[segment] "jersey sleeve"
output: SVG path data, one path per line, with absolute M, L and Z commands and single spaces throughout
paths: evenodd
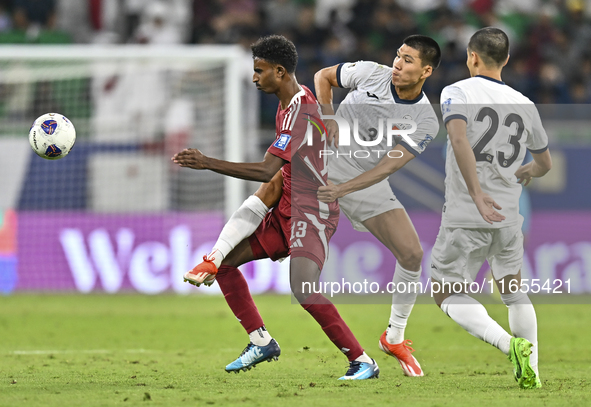
M 276 139 L 273 143 L 267 150 L 267 152 L 284 160 L 291 163 L 291 132 L 286 131 L 279 134 Z
M 276 129 L 277 132 L 275 141 L 272 144 L 267 150 L 267 152 L 276 156 L 288 162 L 291 162 L 291 147 L 293 143 L 292 138 L 293 138 L 292 134 L 296 122 L 297 112 L 300 105 L 298 104 L 292 104 L 282 117 L 280 117 Z
M 532 127 L 532 131 L 528 135 L 526 142 L 526 145 L 529 151 L 535 154 L 542 153 L 548 149 L 548 137 L 546 132 L 543 127 L 539 113 L 536 107 L 533 104 L 532 107 L 534 110 Z
M 444 126 L 449 121 L 453 119 L 460 119 L 466 121 L 468 116 L 467 109 L 468 109 L 466 96 L 463 90 L 457 86 L 447 86 L 442 91 L 440 100 Z
M 402 139 L 398 143 L 406 148 L 409 152 L 415 156 L 417 156 L 423 152 L 434 138 L 435 138 L 439 131 L 439 121 L 432 110 L 431 105 L 427 105 L 433 115 L 427 115 L 417 121 L 417 130 L 413 133 L 409 135 L 410 139 L 417 145 L 413 146 Z
M 377 63 L 368 61 L 359 61 L 353 62 L 341 63 L 337 68 L 336 76 L 339 87 L 343 88 L 356 89 L 361 84 L 370 78 L 372 73 L 377 69 L 378 65 Z
M 278 128 L 278 135 L 272 145 L 268 148 L 268 152 L 285 160 L 292 163 L 292 158 L 305 143 L 307 140 L 307 135 L 308 129 L 313 130 L 311 122 L 324 126 L 319 118 L 319 108 L 315 100 L 304 98 L 301 103 L 297 103 L 293 104 L 282 119 L 280 128 Z

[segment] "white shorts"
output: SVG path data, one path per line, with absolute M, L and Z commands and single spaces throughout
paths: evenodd
M 393 192 L 387 178 L 367 188 L 346 195 L 338 200 L 342 212 L 347 216 L 355 230 L 368 233 L 368 229 L 362 224 L 366 220 L 394 209 L 404 209 L 403 205 L 398 201 Z M 336 184 L 341 184 L 350 180 L 364 173 L 364 170 L 353 166 L 347 163 L 345 159 L 331 159 L 329 167 L 328 177 L 330 181 Z
M 445 281 L 456 282 L 473 282 L 486 259 L 492 270 L 493 277 L 498 280 L 510 275 L 515 275 L 521 270 L 523 259 L 523 237 L 520 221 L 518 225 L 495 229 L 477 229 L 447 228 L 441 227 L 431 254 L 431 277 L 440 282 L 445 277 Z

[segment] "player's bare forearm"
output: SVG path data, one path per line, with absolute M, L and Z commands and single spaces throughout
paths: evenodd
M 314 77 L 314 82 L 317 98 L 323 115 L 334 115 L 334 109 L 332 104 L 333 98 L 333 94 L 332 87 L 338 87 L 337 73 L 338 65 L 325 68 L 317 72 Z M 339 137 L 337 123 L 331 120 L 325 122 L 327 131 L 326 138 L 328 145 L 333 145 L 338 148 L 338 141 Z
M 415 157 L 404 147 L 398 144 L 392 151 L 399 151 L 400 153 L 385 155 L 375 167 L 352 179 L 342 184 L 337 185 L 333 184 L 324 187 L 320 187 L 316 196 L 320 201 L 328 203 L 353 192 L 365 189 L 383 180 L 401 168 Z
M 452 119 L 446 125 L 450 141 L 458 166 L 467 186 L 469 194 L 473 199 L 482 192 L 478 178 L 476 168 L 476 162 L 474 154 L 467 137 L 467 129 L 466 122 L 460 119 Z
M 551 156 L 549 150 L 547 150 L 542 153 L 536 154 L 537 153 L 532 153 L 534 160 L 520 167 L 514 175 L 518 178 L 518 182 L 526 186 L 531 182 L 532 178 L 542 177 L 551 169 L 552 165 L 552 161 Z
M 338 83 L 336 74 L 338 65 L 325 68 L 317 72 L 314 77 L 314 83 L 316 94 L 318 101 L 321 106 L 322 112 L 325 115 L 334 115 L 334 109 L 332 105 L 333 95 L 332 87 L 338 87 Z
M 540 174 L 535 176 L 540 176 L 540 177 L 544 175 L 551 170 L 552 166 L 552 160 L 549 148 L 541 154 L 532 153 L 535 164 L 541 167 Z
M 273 177 L 282 166 L 285 163 L 279 157 L 271 156 L 276 158 L 273 164 L 266 163 L 265 161 L 256 163 L 235 163 L 211 158 L 208 161 L 208 169 L 215 172 L 225 175 L 246 180 L 265 182 L 270 182 Z
M 547 150 L 542 153 L 537 154 L 532 152 L 533 161 L 531 162 L 532 166 L 530 172 L 532 177 L 540 177 L 544 176 L 548 172 L 549 172 L 552 167 L 552 161 L 550 152 L 551 151 Z
M 273 177 L 284 164 L 284 160 L 271 154 L 266 153 L 263 161 L 255 163 L 235 163 L 217 159 L 206 156 L 197 149 L 185 149 L 171 159 L 180 166 L 199 170 L 206 169 L 225 175 L 237 178 L 254 181 L 265 182 L 270 182 Z
M 482 191 L 479 181 L 476 169 L 476 160 L 473 151 L 467 138 L 466 131 L 467 129 L 466 122 L 460 119 L 452 119 L 447 124 L 447 128 L 449 137 L 459 169 L 466 184 L 470 195 L 483 219 L 490 224 L 503 221 L 506 218 L 494 209 L 503 209 L 490 196 Z

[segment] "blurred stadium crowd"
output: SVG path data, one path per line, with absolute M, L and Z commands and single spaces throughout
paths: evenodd
M 591 0 L 286 0 L 0 0 L 0 43 L 127 43 L 160 44 L 184 43 L 201 44 L 209 43 L 222 44 L 238 43 L 247 46 L 260 36 L 271 33 L 280 33 L 294 41 L 300 54 L 298 81 L 311 87 L 314 73 L 320 68 L 341 62 L 365 59 L 390 65 L 397 49 L 406 35 L 417 33 L 431 35 L 439 41 L 444 54 L 441 66 L 427 83 L 425 89 L 431 101 L 437 103 L 440 90 L 446 85 L 467 76 L 465 65 L 465 47 L 471 34 L 482 26 L 496 26 L 506 31 L 511 39 L 511 62 L 504 72 L 505 81 L 538 103 L 588 103 L 591 99 Z

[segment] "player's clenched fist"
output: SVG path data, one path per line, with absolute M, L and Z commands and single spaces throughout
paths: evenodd
M 208 157 L 203 154 L 200 150 L 196 149 L 185 149 L 172 157 L 172 161 L 178 164 L 182 167 L 187 167 L 199 170 L 203 169 L 207 169 L 206 162 Z
M 340 192 L 339 186 L 334 184 L 329 180 L 327 185 L 319 187 L 317 194 L 317 199 L 322 202 L 326 203 L 330 203 L 336 200 L 341 197 Z

